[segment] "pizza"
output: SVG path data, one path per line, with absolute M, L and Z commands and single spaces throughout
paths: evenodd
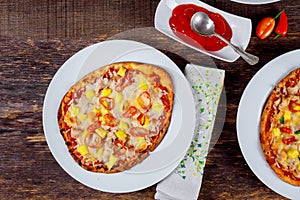
M 261 116 L 260 127 L 260 142 L 265 159 L 276 174 L 284 181 L 295 186 L 300 186 L 300 68 L 292 71 L 280 81 L 277 84 L 272 91 L 265 105 Z
M 168 129 L 170 123 L 174 98 L 174 89 L 171 76 L 162 68 L 154 65 L 134 62 L 118 62 L 102 67 L 90 73 L 71 86 L 63 98 L 58 110 L 58 126 L 71 155 L 80 166 L 89 171 L 103 173 L 112 173 L 121 172 L 129 169 L 141 162 L 156 148 L 164 137 Z

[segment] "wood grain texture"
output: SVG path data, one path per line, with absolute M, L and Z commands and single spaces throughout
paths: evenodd
M 49 0 L 35 1 L 26 0 L 21 2 L 17 1 L 0 0 L 0 131 L 0 199 L 113 199 L 117 198 L 122 200 L 153 199 L 156 189 L 155 185 L 137 192 L 121 194 L 115 194 L 102 192 L 86 187 L 68 175 L 55 160 L 48 147 L 45 138 L 42 125 L 42 115 L 43 103 L 46 91 L 54 75 L 63 63 L 76 52 L 92 44 L 109 39 L 118 39 L 123 38 L 134 39 L 152 45 L 167 55 L 183 70 L 185 65 L 189 62 L 210 66 L 215 65 L 219 68 L 226 70 L 225 87 L 227 104 L 221 106 L 226 109 L 226 117 L 220 138 L 208 155 L 199 199 L 285 199 L 266 186 L 253 174 L 243 157 L 238 144 L 236 132 L 236 117 L 239 101 L 246 86 L 256 72 L 268 62 L 274 58 L 289 51 L 300 48 L 300 33 L 299 0 L 286 0 L 268 5 L 251 6 L 232 2 L 227 0 L 212 0 L 204 1 L 213 6 L 238 15 L 251 18 L 253 24 L 252 35 L 247 51 L 260 56 L 260 62 L 254 66 L 250 66 L 240 59 L 233 63 L 229 63 L 214 59 L 208 59 L 202 54 L 186 48 L 154 30 L 153 26 L 155 10 L 160 0 L 115 0 L 87 1 L 63 0 L 55 1 Z M 287 11 L 289 19 L 289 31 L 286 38 L 260 40 L 255 37 L 254 28 L 260 19 L 268 15 L 273 16 L 283 8 Z

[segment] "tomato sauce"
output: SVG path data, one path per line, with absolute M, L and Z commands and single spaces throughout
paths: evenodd
M 229 41 L 232 37 L 232 30 L 230 26 L 223 16 L 217 13 L 213 13 L 202 7 L 191 4 L 183 4 L 178 6 L 173 10 L 172 15 L 169 21 L 169 25 L 176 36 L 193 46 L 197 48 L 204 49 L 208 51 L 217 51 L 228 45 L 222 41 L 215 36 L 208 37 L 206 36 L 202 36 L 198 34 L 192 30 L 190 25 L 190 21 L 194 13 L 199 12 L 204 12 L 214 21 L 215 25 L 215 32 L 219 34 Z

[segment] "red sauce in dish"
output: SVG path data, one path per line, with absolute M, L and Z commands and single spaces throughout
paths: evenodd
M 215 32 L 222 36 L 226 39 L 230 41 L 232 34 L 232 30 L 230 26 L 223 16 L 217 13 L 213 13 L 202 7 L 191 4 L 183 4 L 178 6 L 173 10 L 172 15 L 169 21 L 169 25 L 176 36 L 193 46 L 199 48 L 204 49 L 208 51 L 217 51 L 228 45 L 221 40 L 214 36 L 209 37 L 205 36 L 201 36 L 192 30 L 190 25 L 190 21 L 194 13 L 201 11 L 207 13 L 210 18 L 214 21 L 215 25 Z

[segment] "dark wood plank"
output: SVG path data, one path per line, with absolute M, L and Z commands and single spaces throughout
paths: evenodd
M 0 10 L 1 13 L 0 18 L 0 35 L 10 35 L 41 38 L 70 37 L 86 37 L 102 35 L 112 35 L 116 33 L 134 28 L 153 26 L 154 19 L 153 18 L 158 1 L 136 1 L 132 0 L 126 1 L 115 0 L 107 1 L 76 1 L 62 0 L 56 1 L 48 0 L 36 1 L 26 0 L 21 3 L 17 1 L 8 1 L 2 0 Z
M 239 101 L 246 86 L 256 72 L 268 62 L 277 56 L 300 47 L 300 32 L 299 1 L 289 0 L 282 1 L 268 5 L 251 6 L 232 2 L 227 0 L 221 1 L 209 0 L 205 2 L 231 13 L 250 18 L 253 24 L 252 36 L 247 50 L 260 56 L 260 62 L 254 66 L 250 66 L 240 59 L 233 63 L 229 63 L 214 59 L 209 59 L 205 56 L 181 45 L 154 30 L 153 26 L 155 9 L 160 0 L 143 1 L 123 0 L 82 1 L 66 0 L 54 1 L 50 0 L 34 1 L 27 0 L 20 2 L 16 1 L 0 0 L 0 9 L 0 124 L 0 185 L 0 199 L 39 199 L 70 199 L 76 197 L 82 199 L 153 199 L 156 189 L 155 185 L 137 192 L 121 194 L 114 194 L 97 191 L 83 185 L 72 178 L 60 167 L 51 154 L 44 136 L 42 124 L 42 116 L 43 102 L 47 88 L 55 73 L 68 58 L 81 49 L 92 44 L 108 39 L 132 39 L 146 43 L 155 47 L 167 55 L 183 70 L 185 65 L 189 62 L 210 66 L 215 65 L 219 68 L 226 70 L 225 86 L 226 96 L 226 105 L 221 105 L 226 111 L 225 123 L 219 140 L 209 153 L 199 199 L 285 199 L 266 186 L 253 174 L 243 157 L 238 144 L 236 133 L 236 117 Z M 254 29 L 260 18 L 268 15 L 272 16 L 282 9 L 287 11 L 289 18 L 289 32 L 286 38 L 260 40 L 255 36 Z

